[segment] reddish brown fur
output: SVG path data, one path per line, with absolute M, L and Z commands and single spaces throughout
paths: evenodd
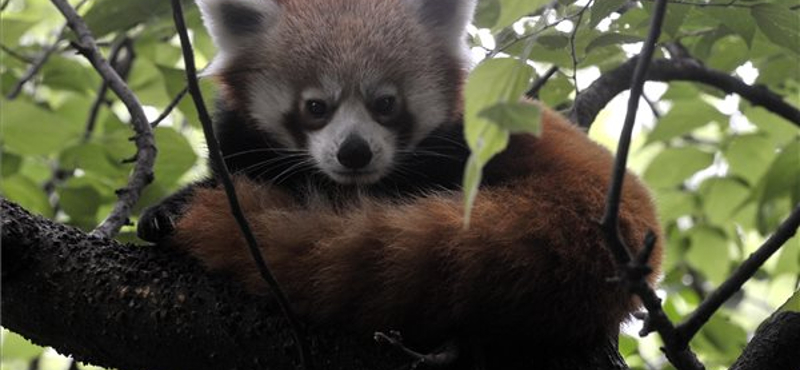
M 397 204 L 370 200 L 346 210 L 336 211 L 324 205 L 314 208 L 300 207 L 279 190 L 238 179 L 239 196 L 273 271 L 297 311 L 308 321 L 320 324 L 338 324 L 361 331 L 400 329 L 408 337 L 435 341 L 452 335 L 533 334 L 557 344 L 580 343 L 614 331 L 636 305 L 633 298 L 608 279 L 615 275 L 615 267 L 597 223 L 602 214 L 613 156 L 556 114 L 547 111 L 541 138 L 515 135 L 510 148 L 491 164 L 492 171 L 516 178 L 502 185 L 483 188 L 476 200 L 470 229 L 463 230 L 462 193 L 438 193 Z M 218 189 L 199 190 L 184 217 L 179 221 L 173 243 L 203 261 L 210 270 L 229 272 L 254 292 L 266 292 L 229 210 L 224 193 Z M 648 230 L 653 230 L 660 238 L 649 264 L 657 270 L 661 260 L 660 227 L 648 192 L 635 176 L 627 175 L 620 214 L 621 231 L 626 243 L 638 250 Z M 653 283 L 658 273 L 654 272 L 648 280 Z

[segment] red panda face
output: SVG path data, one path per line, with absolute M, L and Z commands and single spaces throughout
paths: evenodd
M 288 149 L 306 151 L 318 169 L 339 183 L 368 184 L 376 182 L 392 171 L 398 154 L 410 151 L 435 128 L 452 120 L 461 110 L 460 88 L 466 68 L 465 28 L 471 18 L 475 0 L 198 0 L 206 24 L 220 51 L 206 74 L 218 76 L 223 88 L 223 99 L 227 105 L 246 114 L 257 128 Z

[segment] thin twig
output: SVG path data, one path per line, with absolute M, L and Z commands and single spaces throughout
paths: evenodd
M 657 0 L 651 20 L 649 33 L 641 51 L 631 82 L 626 118 L 621 132 L 610 185 L 605 204 L 605 210 L 601 223 L 606 241 L 619 267 L 621 279 L 631 292 L 639 296 L 648 312 L 647 326 L 658 331 L 665 344 L 664 351 L 672 364 L 679 369 L 702 369 L 703 365 L 697 359 L 694 353 L 683 343 L 679 341 L 675 333 L 675 328 L 662 309 L 660 300 L 645 279 L 649 270 L 645 263 L 648 259 L 655 242 L 653 235 L 649 234 L 644 242 L 645 246 L 638 256 L 634 256 L 629 247 L 624 244 L 619 232 L 619 210 L 628 154 L 639 101 L 642 94 L 648 67 L 650 66 L 656 43 L 660 35 L 667 7 L 667 0 Z
M 109 61 L 114 69 L 124 81 L 127 80 L 131 65 L 135 56 L 131 41 L 128 37 L 124 37 L 113 45 L 109 55 Z M 84 142 L 88 141 L 92 136 L 101 107 L 108 104 L 106 97 L 109 86 L 107 81 L 103 79 L 96 95 L 95 100 L 91 106 L 84 133 Z M 120 60 L 121 51 L 125 50 L 125 60 Z
M 151 123 L 151 127 L 156 127 L 165 119 L 169 116 L 174 109 L 182 100 L 188 92 L 188 87 L 184 87 L 173 99 L 160 115 Z
M 28 68 L 21 78 L 17 82 L 6 96 L 7 100 L 14 100 L 22 91 L 24 85 L 36 76 L 41 69 L 46 63 L 54 52 L 58 50 L 59 45 L 64 38 L 69 25 L 68 23 L 61 26 L 61 27 L 56 34 L 55 41 L 44 49 Z M 89 0 L 83 0 L 75 6 L 75 9 L 79 9 Z M 3 6 L 4 9 L 8 3 L 7 1 Z
M 574 24 L 569 40 L 570 48 L 570 53 L 572 64 L 572 79 L 576 94 L 578 94 L 579 90 L 577 76 L 577 70 L 579 62 L 577 59 L 577 53 L 576 49 L 575 42 L 576 35 L 580 26 L 584 14 L 589 8 L 593 1 L 589 0 L 584 6 L 577 14 L 577 19 Z
M 16 51 L 1 43 L 0 44 L 0 50 L 1 50 L 6 53 L 10 56 L 27 64 L 31 64 L 35 62 L 35 59 L 29 57 L 17 52 Z
M 410 349 L 403 344 L 402 339 L 399 332 L 392 331 L 388 334 L 381 332 L 375 332 L 374 339 L 376 342 L 389 344 L 405 353 L 415 361 L 409 367 L 413 369 L 422 364 L 434 367 L 442 367 L 451 365 L 459 358 L 459 349 L 457 345 L 454 341 L 448 341 L 436 352 L 425 354 Z
M 152 131 L 141 104 L 136 96 L 100 52 L 90 31 L 83 20 L 66 0 L 51 0 L 68 21 L 69 27 L 76 33 L 78 42 L 74 45 L 80 53 L 86 57 L 119 98 L 125 105 L 131 116 L 131 123 L 136 134 L 135 139 L 137 150 L 137 160 L 127 186 L 122 189 L 117 190 L 118 200 L 109 216 L 92 232 L 93 236 L 112 237 L 117 234 L 120 228 L 128 222 L 128 218 L 140 196 L 142 191 L 153 179 L 153 168 L 157 152 Z
M 661 118 L 663 114 L 661 112 L 658 108 L 655 102 L 648 97 L 644 92 L 642 95 L 643 100 L 647 103 L 654 117 L 657 119 Z
M 64 38 L 65 32 L 68 27 L 65 23 L 59 30 L 56 35 L 56 40 L 44 49 L 41 53 L 12 88 L 6 96 L 7 100 L 14 100 L 21 93 L 23 88 L 30 80 L 34 78 L 49 59 L 52 54 L 58 49 L 58 46 Z
M 4 11 L 6 9 L 10 2 L 10 0 L 4 0 L 2 4 L 0 4 L 0 11 Z
M 544 75 L 535 80 L 532 85 L 526 93 L 526 97 L 533 99 L 538 99 L 539 93 L 540 90 L 559 69 L 557 65 L 553 65 L 546 71 Z
M 800 225 L 800 204 L 798 204 L 790 215 L 764 243 L 737 268 L 735 272 L 704 300 L 690 316 L 687 320 L 677 326 L 678 335 L 684 341 L 688 343 L 691 339 L 716 311 L 748 281 L 769 258 L 784 245 L 790 238 L 796 234 Z
M 567 20 L 571 20 L 577 16 L 584 11 L 583 9 L 581 10 L 557 20 L 552 23 L 547 24 L 536 30 L 528 34 L 522 35 L 515 38 L 511 41 L 501 47 L 496 48 L 488 57 L 490 58 L 495 56 L 500 53 L 505 51 L 514 45 L 524 40 L 526 40 L 532 37 L 536 37 L 548 29 L 553 28 L 557 26 L 563 22 Z M 557 4 L 557 2 L 553 2 L 549 5 L 542 8 L 545 9 L 549 9 L 549 6 L 555 6 L 552 4 Z
M 182 48 L 187 79 L 188 90 L 194 101 L 204 132 L 211 162 L 214 167 L 214 173 L 222 184 L 229 201 L 231 212 L 237 222 L 258 270 L 261 276 L 270 287 L 283 312 L 292 330 L 299 359 L 298 369 L 309 369 L 307 351 L 304 338 L 300 334 L 300 324 L 279 284 L 271 272 L 262 254 L 257 241 L 241 208 L 231 179 L 218 142 L 214 133 L 211 118 L 205 106 L 197 78 L 197 74 L 192 47 L 185 24 L 182 7 L 179 0 L 172 0 L 173 15 Z

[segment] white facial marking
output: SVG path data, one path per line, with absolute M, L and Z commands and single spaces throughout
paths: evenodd
M 416 119 L 416 125 L 413 131 L 410 146 L 414 146 L 427 136 L 437 127 L 441 125 L 447 118 L 449 104 L 441 90 L 431 79 L 420 76 L 421 77 L 408 80 L 406 90 L 407 91 L 406 98 L 407 109 Z
M 287 85 L 275 80 L 270 79 L 263 74 L 253 75 L 250 82 L 248 94 L 248 110 L 260 129 L 267 133 L 279 143 L 289 148 L 296 148 L 295 142 L 291 135 L 283 124 L 283 116 L 284 112 L 289 112 L 293 107 L 292 91 Z
M 342 102 L 331 119 L 325 127 L 316 131 L 309 132 L 308 150 L 322 171 L 336 182 L 348 184 L 368 184 L 376 182 L 386 175 L 391 170 L 395 151 L 395 134 L 378 123 L 374 121 L 362 102 L 358 99 L 351 98 Z M 341 146 L 350 135 L 357 135 L 367 142 L 372 153 L 372 158 L 369 164 L 358 170 L 347 169 L 337 160 L 337 155 Z

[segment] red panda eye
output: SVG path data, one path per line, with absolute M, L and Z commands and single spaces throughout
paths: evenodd
M 306 111 L 315 118 L 321 118 L 325 117 L 328 111 L 327 105 L 324 101 L 320 100 L 308 100 L 306 103 Z
M 373 104 L 374 110 L 377 114 L 385 116 L 391 115 L 395 112 L 396 102 L 395 97 L 389 96 L 384 96 L 377 99 Z

